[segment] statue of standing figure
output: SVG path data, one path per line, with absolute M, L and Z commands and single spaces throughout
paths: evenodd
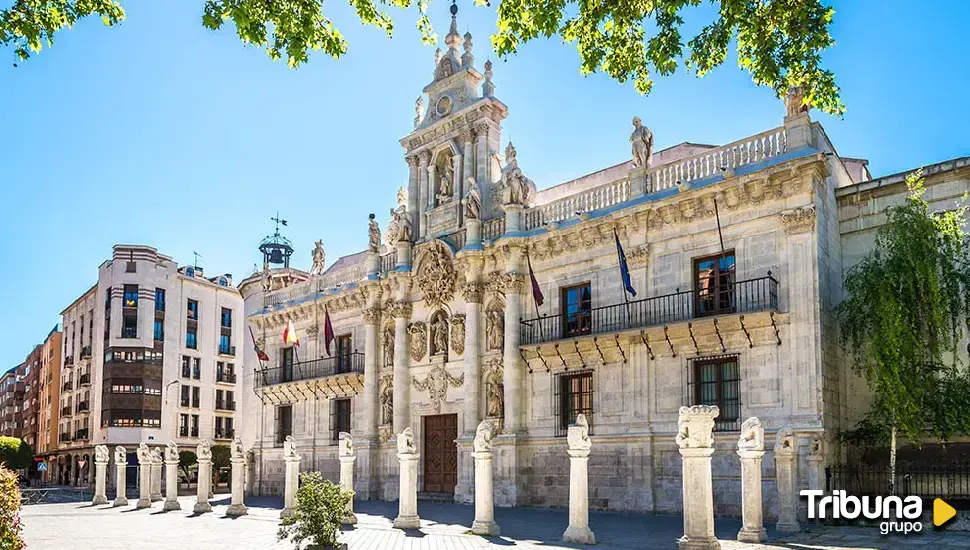
M 439 205 L 446 203 L 453 196 L 453 169 L 450 164 L 447 164 L 443 167 L 441 176 L 439 180 L 437 199 Z
M 639 168 L 649 168 L 652 162 L 653 142 L 653 135 L 647 127 L 643 126 L 639 117 L 634 117 L 633 122 L 634 130 L 630 137 L 630 141 L 632 145 L 633 162 L 633 166 Z
M 326 256 L 323 247 L 323 243 L 322 239 L 315 242 L 315 247 L 312 253 L 312 266 L 309 272 L 312 275 L 322 275 L 324 271 L 325 260 Z
M 523 174 L 517 163 L 517 152 L 510 141 L 506 148 L 506 165 L 502 170 L 502 205 L 511 205 L 530 206 L 534 201 L 537 190 L 534 182 Z
M 481 220 L 481 194 L 478 186 L 474 178 L 468 177 L 469 189 L 467 196 L 462 202 L 465 208 L 464 213 L 466 220 Z
M 443 354 L 447 353 L 448 337 L 448 324 L 445 313 L 440 313 L 432 323 L 431 329 L 432 333 L 433 354 Z
M 377 217 L 372 212 L 369 216 L 369 243 L 368 248 L 369 252 L 378 253 L 380 252 L 381 244 L 381 237 L 378 223 L 375 218 Z

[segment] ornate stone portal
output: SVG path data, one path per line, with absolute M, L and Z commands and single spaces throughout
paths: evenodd
M 447 401 L 447 390 L 449 386 L 459 388 L 464 382 L 464 373 L 457 377 L 452 376 L 443 365 L 439 364 L 435 366 L 424 380 L 413 379 L 414 386 L 419 390 L 423 391 L 427 390 L 435 413 L 440 413 L 442 403 Z

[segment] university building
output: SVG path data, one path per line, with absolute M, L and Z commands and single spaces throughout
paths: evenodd
M 135 449 L 140 442 L 161 446 L 172 440 L 192 451 L 202 438 L 227 445 L 233 438 L 238 421 L 236 372 L 237 354 L 243 341 L 242 301 L 228 274 L 207 278 L 199 266 L 179 266 L 170 258 L 147 246 L 115 245 L 112 256 L 99 267 L 97 283 L 62 312 L 63 342 L 63 363 L 60 368 L 58 461 L 56 482 L 75 485 L 93 484 L 94 445 L 126 446 L 129 465 L 136 465 Z

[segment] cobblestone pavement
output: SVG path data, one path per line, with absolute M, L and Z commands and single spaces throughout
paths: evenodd
M 151 510 L 135 510 L 132 506 L 121 508 L 74 503 L 43 504 L 24 507 L 22 514 L 28 550 L 87 548 L 102 550 L 129 549 L 178 549 L 183 550 L 293 548 L 290 542 L 277 542 L 275 536 L 281 504 L 280 499 L 258 498 L 250 501 L 250 515 L 237 519 L 225 517 L 228 499 L 213 500 L 213 513 L 196 516 L 190 513 L 194 497 L 180 497 L 182 511 L 162 512 L 160 501 Z M 418 503 L 423 526 L 420 530 L 402 531 L 390 527 L 397 510 L 394 502 L 365 501 L 356 503 L 358 525 L 341 536 L 351 550 L 439 550 L 494 549 L 509 547 L 550 550 L 582 547 L 562 544 L 561 535 L 568 522 L 566 509 L 496 508 L 496 519 L 502 530 L 502 537 L 488 538 L 471 535 L 468 530 L 474 516 L 474 507 L 448 504 Z M 738 520 L 718 519 L 715 531 L 725 550 L 748 549 L 757 550 L 780 549 L 797 550 L 898 548 L 944 550 L 970 547 L 970 533 L 924 531 L 918 535 L 881 537 L 876 529 L 810 526 L 808 531 L 794 535 L 782 535 L 769 529 L 769 543 L 762 545 L 741 544 L 734 540 L 740 525 Z M 590 524 L 598 540 L 597 549 L 673 549 L 683 525 L 681 516 L 641 515 L 600 512 L 590 512 Z

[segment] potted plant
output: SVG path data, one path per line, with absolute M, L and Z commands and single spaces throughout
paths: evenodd
M 279 540 L 291 539 L 298 550 L 305 540 L 311 543 L 305 550 L 322 550 L 339 549 L 346 550 L 347 544 L 338 544 L 338 537 L 347 505 L 354 495 L 353 491 L 342 490 L 339 485 L 325 479 L 317 472 L 307 472 L 300 475 L 300 485 L 295 494 L 294 514 L 282 520 L 277 536 Z

